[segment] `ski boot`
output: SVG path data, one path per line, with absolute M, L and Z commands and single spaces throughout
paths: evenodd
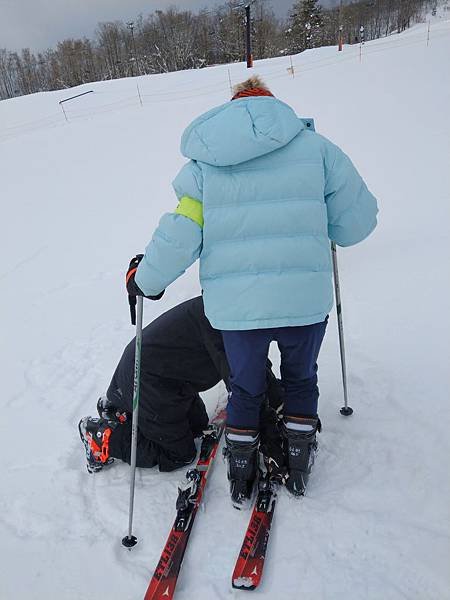
M 307 482 L 312 469 L 317 448 L 316 433 L 321 431 L 321 425 L 320 420 L 317 416 L 305 417 L 293 417 L 285 416 L 283 423 L 283 433 L 288 464 L 288 476 L 285 483 L 288 490 L 295 496 L 303 496 L 305 493 Z
M 243 430 L 230 427 L 227 427 L 225 433 L 226 446 L 223 453 L 228 462 L 228 479 L 230 482 L 230 492 L 233 506 L 239 510 L 248 508 L 251 503 L 254 485 L 258 474 L 258 462 L 259 454 L 258 450 L 259 442 L 259 433 L 254 430 Z
M 106 396 L 101 396 L 97 403 L 97 410 L 99 417 L 105 419 L 109 421 L 116 422 L 122 424 L 128 420 L 129 416 L 126 411 L 121 411 L 112 404 Z
M 117 427 L 118 423 L 101 418 L 93 417 L 86 417 L 80 420 L 78 427 L 81 440 L 85 448 L 87 464 L 87 469 L 89 473 L 94 473 L 100 471 L 103 467 L 108 466 L 114 462 L 113 458 L 109 456 L 109 439 L 113 430 Z

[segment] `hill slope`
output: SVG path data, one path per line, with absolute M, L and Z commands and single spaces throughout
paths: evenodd
M 163 211 L 172 210 L 176 200 L 169 184 L 183 162 L 177 147 L 182 129 L 199 113 L 229 99 L 228 67 L 94 84 L 77 89 L 32 96 L 0 103 L 0 163 L 2 167 L 1 306 L 2 383 L 0 532 L 2 540 L 0 598 L 22 600 L 97 598 L 134 600 L 142 597 L 172 521 L 177 484 L 183 475 L 140 470 L 137 477 L 135 528 L 141 544 L 130 554 L 119 546 L 127 524 L 129 468 L 119 464 L 95 477 L 87 475 L 76 425 L 81 416 L 94 413 L 96 399 L 105 389 L 124 345 L 133 336 L 122 281 L 128 258 L 143 249 Z M 270 545 L 268 566 L 258 598 L 372 599 L 444 600 L 450 597 L 447 569 L 449 556 L 449 439 L 448 366 L 450 330 L 448 317 L 450 85 L 447 72 L 450 47 L 450 22 L 433 23 L 430 47 L 426 46 L 426 26 L 365 45 L 360 63 L 357 47 L 316 49 L 295 58 L 295 79 L 287 73 L 288 59 L 265 60 L 255 65 L 277 96 L 291 104 L 301 116 L 315 117 L 317 129 L 349 153 L 380 202 L 380 226 L 365 244 L 339 252 L 353 418 L 345 420 L 337 413 L 342 401 L 336 326 L 333 315 L 320 360 L 322 433 L 321 448 L 307 498 L 298 503 L 281 494 Z M 208 487 L 206 510 L 197 521 L 176 597 L 203 600 L 242 596 L 230 589 L 231 572 L 248 516 L 230 509 L 224 464 L 218 459 Z M 169 289 L 161 302 L 145 304 L 145 321 L 200 291 L 195 267 Z M 95 92 L 67 104 L 68 124 L 57 103 L 61 99 L 91 89 Z M 243 65 L 232 65 L 229 74 L 235 83 L 248 75 Z M 224 390 L 220 387 L 206 394 L 211 413 Z

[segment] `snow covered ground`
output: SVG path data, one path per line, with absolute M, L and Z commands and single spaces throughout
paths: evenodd
M 230 97 L 227 66 L 94 84 L 71 90 L 34 95 L 0 103 L 1 235 L 0 299 L 2 392 L 1 399 L 0 600 L 88 599 L 135 600 L 142 598 L 173 519 L 176 488 L 183 473 L 161 474 L 152 470 L 138 470 L 134 529 L 141 542 L 130 554 L 119 543 L 127 528 L 129 468 L 121 463 L 95 476 L 88 475 L 76 426 L 80 417 L 94 413 L 97 397 L 104 391 L 125 343 L 133 336 L 122 280 L 129 258 L 144 248 L 162 212 L 172 210 L 176 200 L 169 184 L 184 161 L 178 150 L 180 133 L 193 117 Z M 353 159 L 380 203 L 379 227 L 363 245 L 339 251 L 351 402 L 356 414 L 347 420 L 337 413 L 342 403 L 336 323 L 332 317 L 320 361 L 322 446 L 306 498 L 295 502 L 282 492 L 274 522 L 263 585 L 253 595 L 262 599 L 313 597 L 317 600 L 449 600 L 449 359 L 450 85 L 447 60 L 450 55 L 450 21 L 434 20 L 428 48 L 424 24 L 403 34 L 365 44 L 361 63 L 357 47 L 319 49 L 294 57 L 295 79 L 287 73 L 287 57 L 259 62 L 255 66 L 277 96 L 291 104 L 301 116 L 315 117 L 317 129 L 340 145 Z M 246 593 L 231 590 L 231 573 L 248 517 L 230 508 L 224 464 L 218 460 L 208 486 L 204 512 L 198 516 L 180 580 L 177 598 L 203 600 L 239 598 Z M 200 290 L 194 267 L 168 290 L 162 302 L 145 304 L 145 322 Z M 57 101 L 91 89 L 95 92 L 66 105 L 69 122 L 65 121 Z M 229 66 L 233 84 L 249 73 L 242 64 Z M 224 391 L 220 387 L 206 394 L 211 413 Z

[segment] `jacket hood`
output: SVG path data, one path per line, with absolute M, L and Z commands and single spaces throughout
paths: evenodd
M 305 127 L 291 107 L 275 98 L 267 97 L 253 97 L 235 100 L 210 110 L 193 121 L 183 133 L 181 141 L 181 152 L 185 157 L 215 166 L 228 166 L 238 164 L 269 153 L 286 145 Z

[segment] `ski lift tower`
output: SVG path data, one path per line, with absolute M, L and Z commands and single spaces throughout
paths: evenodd
M 253 68 L 253 58 L 251 48 L 251 5 L 257 0 L 250 0 L 236 6 L 235 9 L 240 9 L 244 8 L 246 15 L 246 52 L 247 68 Z
M 137 68 L 137 74 L 141 74 L 140 70 L 140 66 L 138 61 L 137 59 L 136 42 L 135 44 L 134 29 L 135 25 L 133 21 L 130 21 L 126 23 L 126 24 L 131 33 L 132 43 L 132 49 L 133 47 L 132 54 L 131 62 L 132 66 L 132 74 L 135 75 L 135 64 Z

